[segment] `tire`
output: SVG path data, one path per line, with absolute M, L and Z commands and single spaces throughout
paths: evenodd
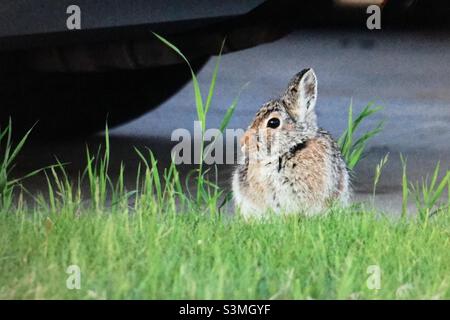
M 51 73 L 35 72 L 13 73 L 0 75 L 0 121 L 3 126 L 11 116 L 15 135 L 22 134 L 37 122 L 33 132 L 33 137 L 57 138 L 80 137 L 92 134 L 104 129 L 106 122 L 112 127 L 131 120 L 156 107 L 173 95 L 191 80 L 191 75 L 185 63 L 175 65 L 155 67 L 149 69 L 84 73 Z M 192 62 L 193 69 L 196 73 L 206 62 L 207 57 Z

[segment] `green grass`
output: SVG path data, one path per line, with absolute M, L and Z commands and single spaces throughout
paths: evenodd
M 150 150 L 136 150 L 136 157 L 140 159 L 135 186 L 128 190 L 124 183 L 126 172 L 123 165 L 114 178 L 109 171 L 110 148 L 107 126 L 105 145 L 94 153 L 86 149 L 86 168 L 74 182 L 69 176 L 63 163 L 32 172 L 24 177 L 41 174 L 49 186 L 46 194 L 32 194 L 34 201 L 24 201 L 21 180 L 11 177 L 14 160 L 26 141 L 28 135 L 13 144 L 11 124 L 0 132 L 1 156 L 0 196 L 0 299 L 153 299 L 289 299 L 349 299 L 450 298 L 450 172 L 441 174 L 438 165 L 430 178 L 418 184 L 408 181 L 406 163 L 404 158 L 402 185 L 403 205 L 401 219 L 388 218 L 371 208 L 356 204 L 350 208 L 331 208 L 327 215 L 312 218 L 296 217 L 271 217 L 267 220 L 245 222 L 238 216 L 224 214 L 220 209 L 229 197 L 210 176 L 212 172 L 201 165 L 183 181 L 175 165 L 170 163 L 163 171 L 158 170 L 158 161 Z M 339 141 L 345 160 L 354 168 L 363 156 L 366 143 L 381 130 L 381 124 L 357 137 L 355 133 L 361 122 L 378 110 L 369 105 L 353 120 L 352 108 L 349 109 L 348 127 Z M 217 62 L 205 100 L 193 72 L 196 109 L 204 131 L 213 95 L 218 68 Z M 70 289 L 65 285 L 71 275 L 67 268 L 77 265 L 81 270 L 80 289 Z M 381 287 L 377 290 L 367 286 L 374 265 L 381 269 Z M 388 160 L 386 155 L 375 169 L 373 198 L 384 166 Z M 225 129 L 238 103 L 236 98 L 224 114 L 221 130 Z M 407 199 L 414 199 L 418 214 L 416 218 L 407 218 Z M 196 192 L 192 195 L 184 185 L 195 179 Z M 162 41 L 180 54 L 175 47 L 160 37 Z
M 28 217 L 20 213 L 2 216 L 0 226 L 0 298 L 5 299 L 103 299 L 270 299 L 347 299 L 353 297 L 368 299 L 397 298 L 396 293 L 401 286 L 412 285 L 412 290 L 400 298 L 450 298 L 450 245 L 449 241 L 450 220 L 444 214 L 425 227 L 412 221 L 395 222 L 353 209 L 315 218 L 278 218 L 265 223 L 246 223 L 237 218 L 230 219 L 198 215 L 196 211 L 174 216 L 170 210 L 157 214 L 142 209 L 130 215 L 127 211 L 101 214 L 87 210 L 79 217 L 70 212 L 62 212 L 50 216 L 45 212 Z M 66 289 L 66 268 L 75 264 L 81 268 L 81 290 Z M 368 278 L 367 267 L 377 264 L 382 270 L 380 290 L 370 290 L 366 284 Z
M 383 109 L 380 106 L 374 107 L 372 103 L 368 104 L 358 115 L 353 121 L 353 107 L 351 102 L 349 107 L 347 128 L 343 133 L 338 140 L 338 144 L 341 150 L 342 155 L 346 162 L 347 166 L 350 170 L 354 169 L 359 162 L 363 157 L 367 142 L 383 130 L 383 121 L 379 122 L 374 129 L 367 131 L 357 138 L 356 132 L 362 122 L 372 115 Z

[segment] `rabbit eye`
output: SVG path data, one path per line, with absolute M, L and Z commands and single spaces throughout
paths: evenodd
M 280 119 L 276 118 L 271 118 L 267 123 L 267 127 L 275 129 L 275 128 L 279 127 L 280 123 Z

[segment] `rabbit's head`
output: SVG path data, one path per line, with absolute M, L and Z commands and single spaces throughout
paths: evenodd
M 255 118 L 241 139 L 241 148 L 246 158 L 259 161 L 269 160 L 278 157 L 294 148 L 300 146 L 308 140 L 316 135 L 318 129 L 315 108 L 317 96 L 317 81 L 315 73 L 312 69 L 304 69 L 291 80 L 284 94 L 278 99 L 270 101 L 262 106 L 260 110 L 256 114 Z

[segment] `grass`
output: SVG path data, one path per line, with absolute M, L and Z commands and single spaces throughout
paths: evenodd
M 383 121 L 379 122 L 374 129 L 368 131 L 356 138 L 356 132 L 362 122 L 372 115 L 383 109 L 380 106 L 374 107 L 372 103 L 368 104 L 353 121 L 353 107 L 351 102 L 349 107 L 347 128 L 343 133 L 338 140 L 338 144 L 341 150 L 342 155 L 344 158 L 349 169 L 353 170 L 362 158 L 367 142 L 383 130 Z
M 22 177 L 16 178 L 11 178 L 11 173 L 14 167 L 14 161 L 26 142 L 32 129 L 26 132 L 26 133 L 14 147 L 12 140 L 12 123 L 10 118 L 6 128 L 0 128 L 0 148 L 1 152 L 0 167 L 0 206 L 3 210 L 11 208 L 12 204 L 14 190 L 22 180 L 37 174 L 46 168 L 39 169 L 29 173 Z
M 403 189 L 404 203 L 412 197 L 419 213 L 416 219 L 406 219 L 406 204 L 402 220 L 381 215 L 372 208 L 357 204 L 347 209 L 332 207 L 327 215 L 312 218 L 296 217 L 273 217 L 263 222 L 245 222 L 238 216 L 223 215 L 220 210 L 221 204 L 229 198 L 209 177 L 210 172 L 201 165 L 185 179 L 196 178 L 197 193 L 190 194 L 184 185 L 176 166 L 172 163 L 163 171 L 158 170 L 158 161 L 150 150 L 135 150 L 141 161 L 132 190 L 128 190 L 124 183 L 126 172 L 123 165 L 114 178 L 109 171 L 110 148 L 107 126 L 105 145 L 94 153 L 86 149 L 86 168 L 75 182 L 70 179 L 63 164 L 58 162 L 43 171 L 48 187 L 47 195 L 33 195 L 35 201 L 30 204 L 23 200 L 21 180 L 10 178 L 14 160 L 29 134 L 13 145 L 11 123 L 0 135 L 3 156 L 0 218 L 0 299 L 281 299 L 360 299 L 450 298 L 450 209 L 450 173 L 442 175 L 438 166 L 429 179 L 417 184 L 408 181 L 406 163 L 404 159 Z M 348 163 L 355 167 L 363 155 L 367 141 L 381 131 L 381 125 L 357 138 L 355 131 L 364 120 L 378 110 L 369 105 L 354 119 L 350 106 L 348 127 L 339 142 Z M 212 100 L 218 68 L 217 62 L 205 100 L 193 72 L 196 109 L 204 131 L 207 126 L 206 119 Z M 374 265 L 381 270 L 380 288 L 376 290 L 367 285 Z M 236 98 L 224 115 L 221 128 L 225 129 L 238 102 Z M 384 166 L 388 160 L 386 156 L 375 169 L 374 194 Z M 66 286 L 80 268 L 80 289 L 71 289 Z M 181 54 L 172 44 L 160 37 L 162 41 Z M 37 175 L 38 170 L 26 176 Z M 82 187 L 88 185 L 87 193 Z
M 397 290 L 408 283 L 413 288 L 401 298 L 450 298 L 449 218 L 445 215 L 440 216 L 425 228 L 413 221 L 394 222 L 355 209 L 315 218 L 278 218 L 266 223 L 246 223 L 240 220 L 200 215 L 195 211 L 175 216 L 171 210 L 162 210 L 156 214 L 146 210 L 140 210 L 131 215 L 125 212 L 102 214 L 87 210 L 79 217 L 69 211 L 51 215 L 46 212 L 36 213 L 30 218 L 23 214 L 4 215 L 0 224 L 1 256 L 0 299 L 45 299 L 237 299 L 346 299 L 351 298 L 378 299 L 382 298 L 395 299 Z M 81 290 L 67 290 L 66 283 L 69 276 L 66 271 L 70 265 L 79 265 L 81 272 Z M 380 266 L 382 274 L 380 290 L 370 290 L 366 284 L 368 277 L 367 268 L 372 265 Z

